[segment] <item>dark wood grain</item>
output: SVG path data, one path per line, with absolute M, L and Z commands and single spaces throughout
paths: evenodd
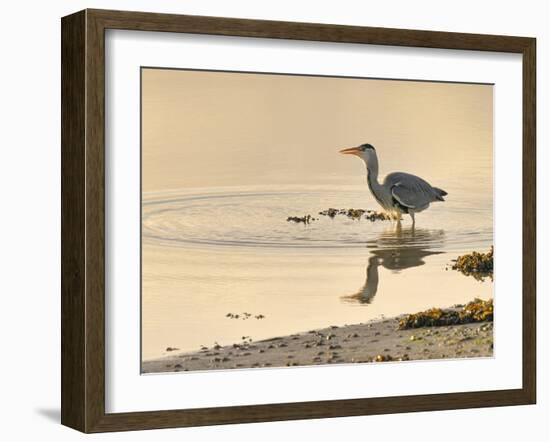
M 64 18 L 62 30 L 62 67 L 61 71 L 62 79 L 61 97 L 62 107 L 62 128 L 61 135 L 62 145 L 61 168 L 61 213 L 62 253 L 61 274 L 62 283 L 61 310 L 62 329 L 61 338 L 61 351 L 62 397 L 61 420 L 63 424 L 82 430 L 85 428 L 85 408 L 86 404 L 84 374 L 86 365 L 85 328 L 85 234 L 85 127 L 85 59 L 83 49 L 85 38 L 85 12 L 80 12 Z
M 521 53 L 528 42 L 530 38 L 478 34 L 458 33 L 356 26 L 259 20 L 149 13 L 121 11 L 89 10 L 95 19 L 100 20 L 106 29 L 123 29 L 149 31 L 172 32 L 251 37 L 297 40 L 384 45 L 486 51 L 515 52 Z
M 345 416 L 528 404 L 534 403 L 536 396 L 536 325 L 535 321 L 536 267 L 536 248 L 535 63 L 536 46 L 533 38 L 316 24 L 234 19 L 116 11 L 86 10 L 62 19 L 62 423 L 85 432 L 114 431 Z M 110 414 L 105 413 L 105 107 L 105 61 L 104 34 L 106 29 L 119 29 L 317 41 L 521 53 L 523 58 L 523 388 L 510 390 L 279 404 Z
M 536 402 L 536 245 L 536 107 L 536 39 L 531 39 L 524 49 L 523 54 L 523 190 L 523 305 L 523 387 L 532 404 Z
M 98 425 L 105 415 L 105 83 L 105 50 L 104 27 L 101 21 L 93 18 L 93 14 L 86 10 L 87 17 L 86 26 L 86 60 L 88 68 L 86 74 L 86 97 L 87 103 L 86 126 L 86 201 L 87 206 L 86 217 L 86 290 L 87 294 L 86 319 L 89 324 L 86 329 L 87 361 L 86 381 L 87 397 L 86 431 L 90 431 Z

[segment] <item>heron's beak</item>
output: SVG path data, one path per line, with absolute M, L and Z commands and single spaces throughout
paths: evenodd
M 353 147 L 349 148 L 346 148 L 339 151 L 340 153 L 345 154 L 360 155 L 361 151 L 362 152 L 360 148 L 358 147 Z

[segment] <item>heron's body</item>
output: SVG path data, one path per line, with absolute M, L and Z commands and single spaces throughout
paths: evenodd
M 376 151 L 372 145 L 367 144 L 356 147 L 342 150 L 341 152 L 345 154 L 352 154 L 360 157 L 365 162 L 367 170 L 367 182 L 370 190 L 373 196 L 383 209 L 387 212 L 394 215 L 409 214 L 415 224 L 415 213 L 426 210 L 432 202 L 443 201 L 447 192 L 439 188 L 431 186 L 428 182 L 418 176 L 403 172 L 396 172 L 388 174 L 381 184 L 378 179 L 379 168 Z

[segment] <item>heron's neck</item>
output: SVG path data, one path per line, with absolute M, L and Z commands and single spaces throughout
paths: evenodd
M 369 158 L 368 162 L 365 162 L 367 171 L 367 178 L 369 186 L 374 189 L 380 186 L 378 179 L 379 169 L 378 160 L 376 156 L 372 156 L 374 157 Z
M 388 209 L 391 205 L 391 198 L 389 198 L 383 186 L 379 183 L 378 178 L 379 169 L 377 157 L 374 155 L 366 161 L 367 175 L 367 182 L 370 190 L 372 194 L 377 201 L 384 209 Z

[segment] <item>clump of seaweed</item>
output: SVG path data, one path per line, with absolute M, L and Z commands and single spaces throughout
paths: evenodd
M 240 314 L 235 314 L 230 312 L 225 315 L 226 318 L 233 319 L 239 319 L 246 320 L 252 317 L 259 320 L 265 318 L 265 315 L 261 314 L 253 315 L 254 314 L 248 312 L 244 312 Z
M 474 251 L 470 254 L 461 255 L 455 260 L 451 268 L 459 271 L 465 275 L 472 276 L 477 280 L 483 281 L 487 276 L 493 281 L 493 247 L 492 245 L 490 251 L 486 253 L 478 252 Z
M 326 216 L 333 218 L 338 215 L 342 215 L 352 219 L 359 219 L 363 218 L 371 221 L 382 220 L 387 220 L 391 218 L 385 213 L 381 212 L 377 212 L 373 210 L 363 209 L 356 209 L 352 208 L 346 209 L 340 209 L 330 208 L 319 212 L 319 215 Z
M 377 220 L 390 220 L 391 216 L 383 212 L 377 212 L 373 210 L 368 210 L 366 216 L 365 214 L 365 219 L 367 219 L 372 222 L 376 221 Z
M 312 216 L 308 214 L 301 217 L 297 216 L 291 216 L 287 217 L 287 222 L 293 222 L 297 223 L 310 224 L 311 222 L 316 220 L 316 218 L 312 217 Z
M 366 219 L 372 222 L 379 220 L 390 220 L 393 218 L 389 214 L 382 212 L 378 212 L 373 210 L 349 208 L 350 209 L 340 209 L 331 208 L 318 212 L 318 215 L 327 216 L 333 219 L 338 215 L 342 215 L 354 220 Z M 287 217 L 287 222 L 302 223 L 306 225 L 318 219 L 309 214 L 308 214 L 303 216 L 291 216 Z
M 361 218 L 366 211 L 367 210 L 361 209 L 357 209 L 350 208 L 349 210 L 348 208 L 345 214 L 347 217 L 354 219 L 358 219 Z
M 492 299 L 485 301 L 477 298 L 463 307 L 462 312 L 464 317 L 471 318 L 470 322 L 474 322 L 493 321 L 494 308 Z
M 319 212 L 319 215 L 325 216 L 329 216 L 330 218 L 334 218 L 335 216 L 339 214 L 339 210 L 334 208 L 330 208 L 323 211 Z
M 460 309 L 448 309 L 434 308 L 421 312 L 407 315 L 399 321 L 398 329 L 402 330 L 415 328 L 437 326 L 446 326 L 488 321 L 493 321 L 493 299 L 486 301 L 477 298 Z

